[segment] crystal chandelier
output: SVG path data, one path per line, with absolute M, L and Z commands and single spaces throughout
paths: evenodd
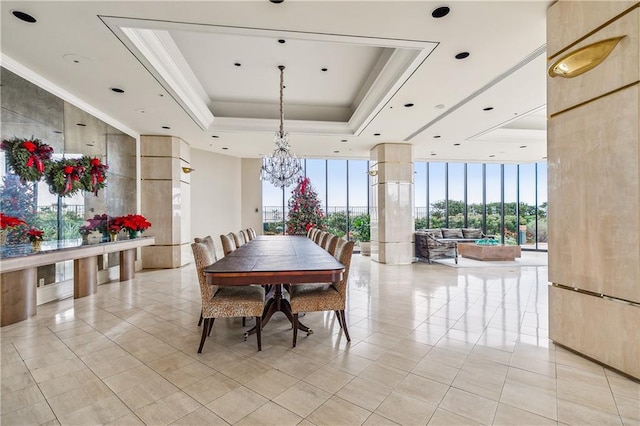
M 271 155 L 263 157 L 261 172 L 261 179 L 267 180 L 275 186 L 281 188 L 289 186 L 295 182 L 302 170 L 301 160 L 290 151 L 288 132 L 284 132 L 283 125 L 284 116 L 283 111 L 283 78 L 285 66 L 279 64 L 280 76 L 280 101 L 279 105 L 280 111 L 280 124 L 279 131 L 276 132 L 274 140 L 276 148 Z

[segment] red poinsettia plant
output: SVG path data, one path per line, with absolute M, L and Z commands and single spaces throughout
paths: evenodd
M 26 225 L 26 222 L 18 218 L 13 216 L 9 216 L 2 213 L 0 213 L 0 229 L 3 230 L 9 230 L 17 227 L 21 225 Z
M 7 152 L 7 161 L 12 170 L 19 176 L 23 182 L 36 182 L 41 178 L 50 164 L 50 160 L 53 153 L 53 148 L 36 138 L 27 139 L 15 138 L 1 141 L 0 148 Z
M 122 229 L 128 232 L 143 232 L 147 230 L 152 225 L 144 216 L 137 214 L 133 215 L 129 214 L 127 215 L 114 218 L 113 223 L 117 223 Z
M 27 235 L 29 239 L 31 242 L 38 241 L 42 241 L 43 237 L 44 231 L 36 228 L 32 228 L 27 231 Z

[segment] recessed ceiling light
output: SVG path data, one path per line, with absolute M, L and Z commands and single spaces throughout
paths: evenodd
M 32 16 L 24 12 L 16 10 L 15 9 L 12 13 L 14 17 L 28 23 L 34 23 L 38 21 Z
M 382 134 L 378 133 L 375 133 L 372 135 L 376 136 L 380 136 Z
M 546 156 L 541 158 L 544 159 L 546 160 L 548 158 Z
M 348 142 L 348 140 L 346 139 L 342 139 L 341 142 Z
M 116 87 L 112 87 L 109 89 L 115 93 L 117 93 L 121 94 L 125 92 L 123 89 Z
M 53 132 L 53 133 L 58 134 L 62 134 L 62 131 L 56 130 L 54 131 Z
M 86 124 L 82 123 L 78 123 L 75 125 L 82 127 L 86 127 Z
M 436 156 L 438 154 L 434 153 L 429 154 L 432 156 Z
M 524 148 L 528 147 L 525 145 L 523 145 L 518 148 Z
M 87 143 L 86 146 L 93 147 L 94 145 L 94 143 Z
M 443 104 L 439 104 L 434 107 L 437 109 L 441 109 L 445 108 L 445 105 Z
M 483 108 L 483 111 L 490 111 L 494 109 L 493 107 L 487 107 Z
M 226 147 L 222 147 L 222 150 L 227 150 L 230 148 Z
M 431 16 L 434 18 L 442 18 L 447 15 L 450 11 L 450 8 L 447 6 L 441 6 L 436 8 L 431 12 Z
M 210 137 L 215 138 L 216 138 L 216 139 L 220 137 L 217 135 L 213 135 Z
M 464 59 L 470 56 L 469 52 L 461 52 L 457 54 L 456 53 L 455 58 L 459 60 Z
M 272 3 L 277 4 L 283 3 L 284 0 L 268 0 Z
M 237 67 L 241 67 L 242 64 L 238 62 L 237 62 L 233 64 Z
M 321 71 L 325 72 L 329 70 L 327 68 L 323 68 L 322 67 Z
M 278 39 L 278 43 L 282 44 L 286 43 L 286 40 L 282 39 Z
M 146 111 L 144 108 L 137 108 L 133 111 L 143 114 L 147 112 Z
M 339 153 L 341 151 L 337 150 L 332 151 L 335 153 Z
M 171 128 L 168 126 L 162 126 L 162 129 L 167 129 L 167 130 Z
M 405 107 L 409 108 L 414 106 L 414 104 L 412 103 L 406 103 L 408 104 L 404 104 L 404 108 Z
M 433 138 L 439 138 L 442 136 L 438 135 L 434 135 Z
M 460 146 L 462 144 L 458 143 L 455 143 L 452 145 L 456 146 Z
M 489 155 L 490 158 L 492 158 L 496 156 L 492 154 L 493 155 Z
M 157 95 L 160 97 L 164 97 L 164 94 L 161 93 Z

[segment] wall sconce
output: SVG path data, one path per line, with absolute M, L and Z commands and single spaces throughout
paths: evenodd
M 195 169 L 188 167 L 182 167 L 182 171 L 186 174 L 188 174 L 194 171 L 195 171 Z
M 624 35 L 617 37 L 609 38 L 586 46 L 563 56 L 552 64 L 548 72 L 549 76 L 553 78 L 557 76 L 565 78 L 572 78 L 580 75 L 594 68 L 604 61 L 621 39 L 625 37 Z
M 378 174 L 378 170 L 370 170 L 366 173 L 370 176 L 377 176 Z

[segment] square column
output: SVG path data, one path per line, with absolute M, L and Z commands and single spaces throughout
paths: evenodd
M 371 258 L 375 261 L 388 264 L 410 264 L 413 260 L 413 234 L 414 230 L 413 209 L 413 149 L 411 144 L 405 144 L 383 143 L 375 146 L 370 152 L 370 206 L 371 228 Z
M 148 218 L 152 225 L 144 236 L 155 236 L 155 246 L 143 247 L 142 268 L 173 268 L 184 266 L 191 261 L 190 236 L 190 175 L 181 169 L 190 166 L 190 146 L 180 138 L 169 136 L 141 136 L 141 214 Z

